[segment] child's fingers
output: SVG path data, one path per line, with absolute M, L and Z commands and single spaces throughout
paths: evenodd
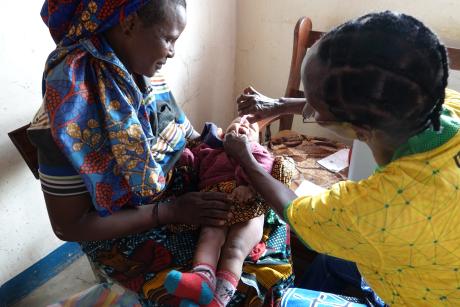
M 250 94 L 257 93 L 257 91 L 251 86 L 249 86 L 243 90 L 243 93 L 246 94 Z

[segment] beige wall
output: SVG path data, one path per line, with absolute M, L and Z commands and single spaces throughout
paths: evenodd
M 234 116 L 234 97 L 236 32 L 236 0 L 188 0 L 188 24 L 183 34 L 176 45 L 176 56 L 165 66 L 165 71 L 177 100 L 182 106 L 199 133 L 205 121 L 213 121 L 221 125 L 227 125 Z
M 283 96 L 288 77 L 292 47 L 292 39 L 294 26 L 299 17 L 308 16 L 313 20 L 313 30 L 326 31 L 347 20 L 369 12 L 390 9 L 410 14 L 422 20 L 438 34 L 449 45 L 460 47 L 460 19 L 458 13 L 460 9 L 460 1 L 456 0 L 352 0 L 348 1 L 338 0 L 288 0 L 284 1 L 274 0 L 238 0 L 238 29 L 235 96 L 246 86 L 250 83 L 263 92 L 274 97 Z M 329 136 L 328 132 L 308 125 L 309 130 L 296 119 L 294 126 L 297 129 L 313 135 L 322 135 Z

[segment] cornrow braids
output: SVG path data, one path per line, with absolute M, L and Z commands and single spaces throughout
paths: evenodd
M 430 119 L 432 124 L 435 131 L 439 131 L 441 127 L 440 126 L 440 117 L 442 110 L 442 106 L 444 102 L 445 94 L 445 90 L 443 90 L 437 102 L 433 111 L 430 115 Z M 447 86 L 448 82 L 449 70 L 449 66 L 447 54 L 445 46 L 440 43 L 439 43 L 438 47 L 440 53 L 442 57 L 442 66 L 444 73 L 441 86 L 445 89 Z
M 340 120 L 385 130 L 391 133 L 413 133 L 421 131 L 431 125 L 437 132 L 440 128 L 440 117 L 448 76 L 448 65 L 446 49 L 434 33 L 418 20 L 407 15 L 386 11 L 385 12 L 369 14 L 348 22 L 327 33 L 318 44 L 318 56 L 322 64 L 327 66 L 330 72 L 323 83 L 322 93 L 331 113 Z
M 177 5 L 181 6 L 185 8 L 187 7 L 186 0 L 150 0 L 137 12 L 143 23 L 147 26 L 160 23 L 165 20 L 166 16 L 167 7 L 171 5 Z

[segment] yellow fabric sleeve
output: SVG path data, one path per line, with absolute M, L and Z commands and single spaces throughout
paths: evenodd
M 364 256 L 371 261 L 379 262 L 380 257 L 378 252 L 366 238 L 369 234 L 378 232 L 381 216 L 373 216 L 371 221 L 361 218 L 379 211 L 384 215 L 384 204 L 380 201 L 375 201 L 373 195 L 380 194 L 379 187 L 375 184 L 376 180 L 365 180 L 357 183 L 349 181 L 337 183 L 329 190 L 315 196 L 300 197 L 292 202 L 285 212 L 286 219 L 296 233 L 309 247 L 318 252 L 327 254 L 344 259 L 360 263 Z
M 450 89 L 446 89 L 445 94 L 445 99 L 444 106 L 448 109 L 454 113 L 452 117 L 460 118 L 460 93 L 456 91 Z

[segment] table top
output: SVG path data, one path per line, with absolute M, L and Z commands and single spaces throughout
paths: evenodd
M 282 155 L 290 157 L 295 161 L 297 173 L 293 177 L 292 183 L 290 188 L 294 190 L 305 180 L 311 181 L 315 184 L 324 188 L 328 188 L 339 181 L 347 179 L 348 168 L 338 173 L 331 172 L 316 162 L 342 149 L 350 147 L 342 143 L 325 138 L 307 136 L 294 131 L 282 131 L 273 136 L 267 146 L 274 155 Z

